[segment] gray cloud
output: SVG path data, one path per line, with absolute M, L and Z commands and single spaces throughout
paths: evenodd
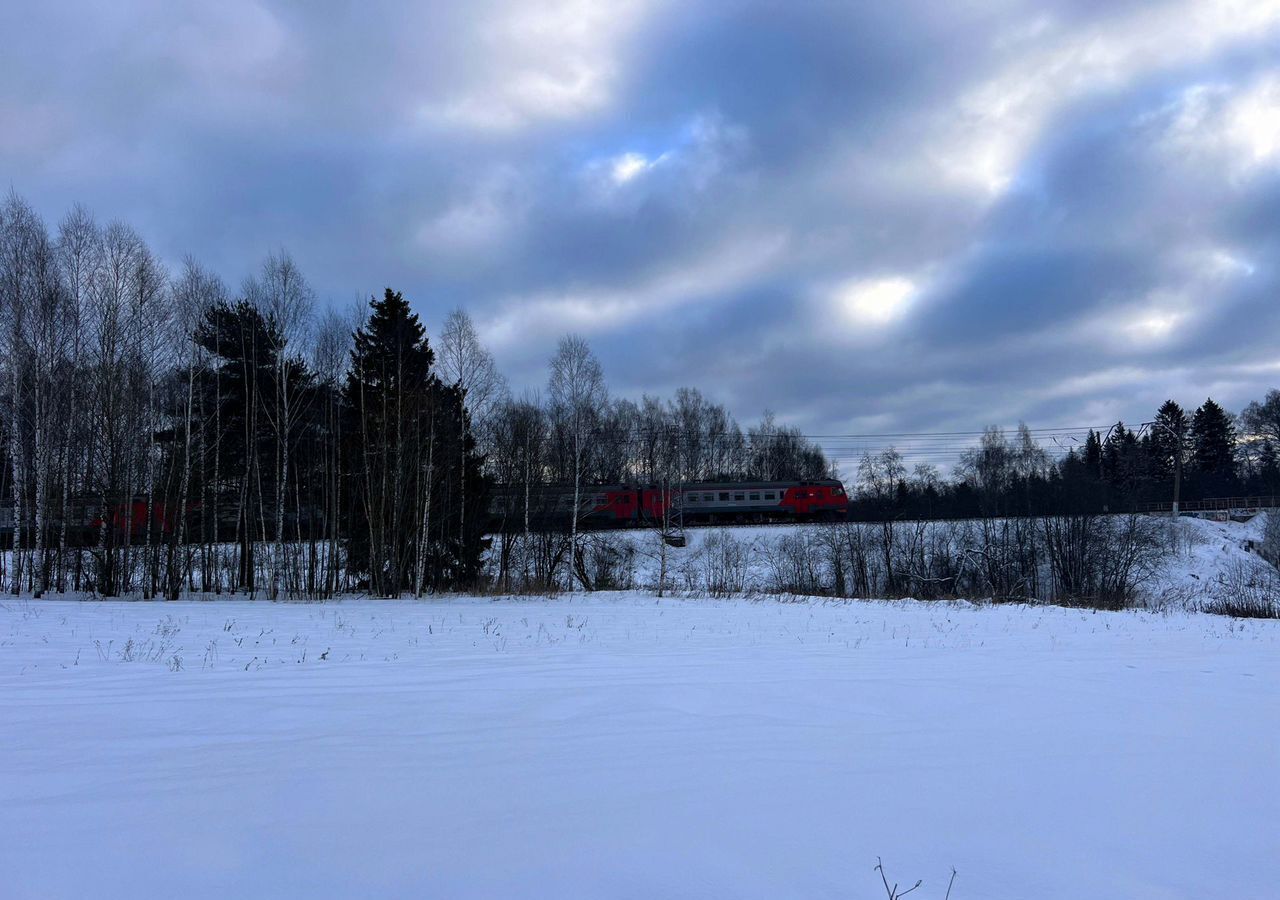
M 1280 228 L 1280 2 L 1211 2 L 779 3 L 676 4 L 668 1 L 436 4 L 172 3 L 131 1 L 0 9 L 0 30 L 11 37 L 0 63 L 0 173 L 53 219 L 74 201 L 134 223 L 169 261 L 193 252 L 235 283 L 268 251 L 287 246 L 323 295 L 340 306 L 389 284 L 402 288 L 432 325 L 459 302 L 471 309 L 516 385 L 536 385 L 559 332 L 586 333 L 620 393 L 662 392 L 693 383 L 750 419 L 767 407 L 810 433 L 971 429 L 990 421 L 1066 426 L 1145 417 L 1169 393 L 1192 405 L 1208 393 L 1235 407 L 1280 382 L 1277 250 Z

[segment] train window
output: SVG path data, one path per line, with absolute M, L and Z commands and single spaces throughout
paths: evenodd
M 714 498 L 712 494 L 708 493 L 703 494 L 703 502 L 711 502 Z
M 690 494 L 686 497 L 688 497 L 688 502 L 692 503 L 696 503 L 698 500 L 698 494 Z
M 745 499 L 744 493 L 735 493 L 734 498 L 735 501 L 741 501 Z
M 751 493 L 749 499 L 757 502 L 760 498 L 760 493 Z
M 772 500 L 776 499 L 774 492 L 765 492 L 763 496 L 765 500 Z
M 719 499 L 722 501 L 729 501 L 729 492 L 719 492 Z

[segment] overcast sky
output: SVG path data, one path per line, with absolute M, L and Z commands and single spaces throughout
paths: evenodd
M 388 285 L 404 291 L 433 332 L 452 306 L 469 309 L 515 387 L 540 385 L 557 336 L 572 329 L 591 340 L 615 392 L 635 396 L 696 384 L 747 421 L 767 407 L 810 434 L 971 430 L 988 423 L 1069 426 L 1148 418 L 1167 395 L 1193 406 L 1209 393 L 1232 411 L 1280 383 L 1280 0 L 994 0 L 990 2 L 669 2 L 665 0 L 475 0 L 418 4 L 144 0 L 30 3 L 0 5 L 0 176 L 54 222 L 75 201 L 135 225 L 168 262 L 191 252 L 236 285 L 271 249 L 288 249 L 324 300 L 343 307 Z

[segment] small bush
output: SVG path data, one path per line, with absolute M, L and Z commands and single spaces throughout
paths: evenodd
M 705 589 L 711 596 L 726 596 L 745 592 L 750 558 L 750 545 L 748 541 L 738 539 L 725 530 L 718 530 L 708 535 L 703 545 L 703 557 L 705 580 Z
M 1280 619 L 1280 573 L 1265 564 L 1247 565 L 1243 563 L 1238 563 L 1228 570 L 1213 596 L 1203 607 L 1205 612 L 1238 618 Z
M 583 562 L 589 583 L 596 590 L 626 590 L 635 587 L 636 549 L 632 543 L 624 537 L 605 532 L 594 532 L 584 536 Z
M 1280 619 L 1280 604 L 1273 599 L 1253 597 L 1240 597 L 1236 598 L 1219 598 L 1209 601 L 1204 607 L 1204 611 L 1211 614 L 1227 616 L 1235 618 Z
M 770 592 L 782 594 L 819 595 L 830 593 L 832 588 L 825 583 L 823 549 L 817 535 L 809 529 L 802 529 L 784 535 L 773 541 L 765 541 L 763 548 L 763 556 Z
M 1052 579 L 1052 601 L 1059 605 L 1112 611 L 1133 608 L 1139 605 L 1138 589 L 1153 573 L 1168 549 L 1157 523 L 1148 517 L 1133 515 L 1121 516 L 1065 515 L 1041 519 L 1040 528 Z

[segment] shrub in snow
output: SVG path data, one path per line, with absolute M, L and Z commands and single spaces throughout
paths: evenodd
M 584 539 L 583 562 L 588 582 L 595 590 L 627 590 L 635 588 L 636 548 L 628 536 L 606 532 L 593 532 Z
M 831 582 L 826 576 L 826 555 L 818 534 L 812 529 L 798 529 L 785 534 L 774 540 L 764 542 L 762 554 L 768 576 L 768 584 L 770 592 L 810 595 L 819 595 L 831 593 Z
M 1240 618 L 1280 618 L 1280 575 L 1273 567 L 1263 563 L 1237 562 L 1227 569 L 1220 583 L 1214 588 L 1212 598 L 1203 606 L 1206 612 Z
M 1164 552 L 1165 543 L 1158 524 L 1149 517 L 1135 515 L 1116 516 L 1072 515 L 1042 519 L 1043 542 L 1052 580 L 1052 598 L 1056 603 L 1102 609 L 1123 609 L 1136 605 L 1138 588 L 1155 570 Z
M 750 542 L 746 539 L 738 539 L 730 531 L 722 529 L 713 532 L 705 539 L 702 550 L 703 588 L 711 596 L 721 596 L 742 593 L 747 590 L 748 573 L 750 558 Z
M 497 590 L 506 593 L 519 593 L 550 594 L 558 591 L 565 573 L 569 550 L 568 535 L 553 531 L 535 532 L 527 534 L 510 534 L 498 536 L 490 550 L 487 562 L 487 572 Z

